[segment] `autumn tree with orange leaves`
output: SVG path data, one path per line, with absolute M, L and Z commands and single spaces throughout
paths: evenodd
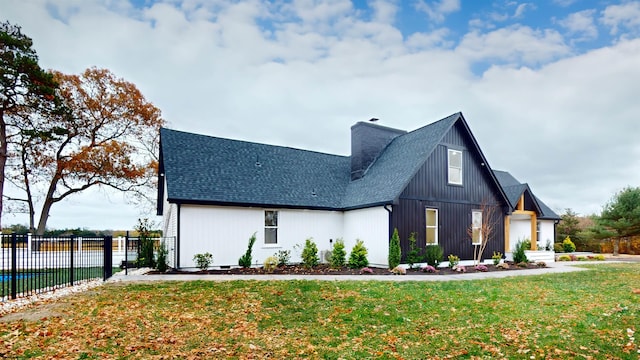
M 30 209 L 34 209 L 37 202 L 41 206 L 35 234 L 43 234 L 53 205 L 71 195 L 95 186 L 107 187 L 141 196 L 150 188 L 157 172 L 157 151 L 159 130 L 164 124 L 160 111 L 142 95 L 135 85 L 122 79 L 105 69 L 90 68 L 80 75 L 70 75 L 54 72 L 54 77 L 59 85 L 58 94 L 66 110 L 52 116 L 35 113 L 26 114 L 18 124 L 20 137 L 14 143 L 16 147 L 15 160 L 16 166 L 11 180 L 24 191 L 25 198 L 21 200 L 27 203 Z M 35 227 L 35 212 L 31 211 L 31 228 Z

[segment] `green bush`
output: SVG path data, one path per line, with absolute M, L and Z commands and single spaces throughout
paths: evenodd
M 351 251 L 349 258 L 348 264 L 350 268 L 362 268 L 367 267 L 369 263 L 367 258 L 368 252 L 366 248 L 363 243 L 363 241 L 358 239 L 355 244 Z
M 558 257 L 558 261 L 571 261 L 571 257 L 568 255 L 562 255 Z
M 318 265 L 319 261 L 317 245 L 313 242 L 312 238 L 305 239 L 305 244 L 304 248 L 302 252 L 302 258 L 304 266 L 308 268 L 312 268 Z
M 424 260 L 424 256 L 422 253 L 423 249 L 416 245 L 416 237 L 417 233 L 413 232 L 410 235 L 408 240 L 409 244 L 409 250 L 406 257 L 407 263 L 410 269 L 413 269 L 414 264 L 422 262 Z
M 564 252 L 564 249 L 562 243 L 554 243 L 553 250 L 556 252 L 560 253 Z
M 268 256 L 264 261 L 263 267 L 266 272 L 269 273 L 273 272 L 276 267 L 277 267 L 278 263 L 278 258 L 274 256 Z
M 600 254 L 596 255 L 594 257 L 595 260 L 600 261 L 604 261 L 605 259 L 604 255 Z
M 166 245 L 164 241 L 162 241 L 158 250 L 156 264 L 156 269 L 161 272 L 166 272 L 168 268 L 167 258 L 168 252 Z
M 451 254 L 448 257 L 448 262 L 449 262 L 448 266 L 449 268 L 453 268 L 459 264 L 460 260 L 460 259 L 458 256 Z
M 344 242 L 340 237 L 338 240 L 337 238 L 333 247 L 332 254 L 330 262 L 330 266 L 333 268 L 340 268 L 344 266 L 346 261 L 346 254 Z
M 443 248 L 439 245 L 435 244 L 437 245 L 427 245 L 425 249 L 425 256 L 427 264 L 432 266 L 436 269 L 438 267 L 443 258 Z
M 200 254 L 195 254 L 193 258 L 193 260 L 196 264 L 197 268 L 201 269 L 199 270 L 204 270 L 208 269 L 213 259 L 212 254 L 208 253 Z
M 494 251 L 492 257 L 493 263 L 494 265 L 498 265 L 502 259 L 503 254 L 500 252 L 498 252 Z
M 276 257 L 278 266 L 283 266 L 287 265 L 290 261 L 290 251 L 288 250 L 279 250 L 274 256 Z
M 137 262 L 137 267 L 146 267 L 155 268 L 156 264 L 154 258 L 154 241 L 151 237 L 151 228 L 152 224 L 149 220 L 145 218 L 146 219 L 138 219 L 138 223 L 135 228 L 138 233 L 139 242 Z
M 389 269 L 392 269 L 399 265 L 401 260 L 401 253 L 400 240 L 397 227 L 395 228 L 392 236 L 390 240 L 389 246 L 388 263 Z
M 516 245 L 513 254 L 513 259 L 514 263 L 518 264 L 527 262 L 527 256 L 526 258 L 525 250 L 527 250 L 531 247 L 528 247 L 527 248 L 527 244 L 531 245 L 529 240 L 525 240 L 523 241 L 519 241 Z
M 247 250 L 245 254 L 240 257 L 238 262 L 239 266 L 246 268 L 247 268 L 251 267 L 252 261 L 252 248 L 256 241 L 256 233 L 255 233 L 250 237 Z
M 564 252 L 569 253 L 573 252 L 576 250 L 576 246 L 575 245 L 571 240 L 569 236 L 568 236 L 563 240 L 562 244 Z

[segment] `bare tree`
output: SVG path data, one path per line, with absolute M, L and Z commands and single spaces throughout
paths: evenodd
M 488 243 L 493 236 L 495 229 L 498 224 L 497 216 L 498 212 L 498 206 L 487 201 L 483 200 L 478 210 L 472 213 L 472 223 L 467 230 L 467 234 L 471 239 L 474 246 L 474 264 L 477 265 L 481 263 L 483 253 Z

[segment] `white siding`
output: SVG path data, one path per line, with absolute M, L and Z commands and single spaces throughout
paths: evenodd
M 344 229 L 343 236 L 347 253 L 347 257 L 357 238 L 363 241 L 368 251 L 368 257 L 369 263 L 373 266 L 388 266 L 389 221 L 389 213 L 382 207 L 369 208 L 349 211 L 344 213 Z
M 541 249 L 547 246 L 547 241 L 550 241 L 552 247 L 555 240 L 554 237 L 555 236 L 554 231 L 554 220 L 540 220 L 540 230 L 538 242 L 538 248 Z
M 343 221 L 341 212 L 301 210 L 278 209 L 278 244 L 264 245 L 264 209 L 258 208 L 222 207 L 187 205 L 182 205 L 181 209 L 180 240 L 180 268 L 194 268 L 193 255 L 208 252 L 213 254 L 213 266 L 237 266 L 239 257 L 246 252 L 249 238 L 255 231 L 257 240 L 253 248 L 253 264 L 262 264 L 265 258 L 274 254 L 279 250 L 290 250 L 292 256 L 291 261 L 296 262 L 300 261 L 300 253 L 293 248 L 297 244 L 303 246 L 306 238 L 312 237 L 321 251 L 329 248 L 329 239 L 334 239 L 340 237 Z

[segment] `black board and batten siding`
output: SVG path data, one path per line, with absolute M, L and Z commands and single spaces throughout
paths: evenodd
M 398 204 L 393 206 L 392 228 L 398 228 L 401 241 L 403 260 L 409 250 L 408 237 L 411 232 L 417 232 L 417 245 L 424 248 L 426 241 L 426 229 L 425 208 L 434 208 L 438 210 L 438 242 L 443 247 L 445 260 L 448 254 L 458 255 L 461 259 L 472 259 L 474 248 L 466 231 L 471 223 L 472 210 L 480 209 L 483 201 L 498 204 L 495 217 L 495 229 L 483 255 L 484 258 L 490 258 L 493 251 L 504 252 L 504 216 L 507 206 L 501 199 L 500 190 L 492 179 L 487 168 L 460 121 L 459 122 L 452 127 L 400 195 Z M 449 148 L 463 151 L 463 182 L 461 186 L 448 184 L 447 152 Z

